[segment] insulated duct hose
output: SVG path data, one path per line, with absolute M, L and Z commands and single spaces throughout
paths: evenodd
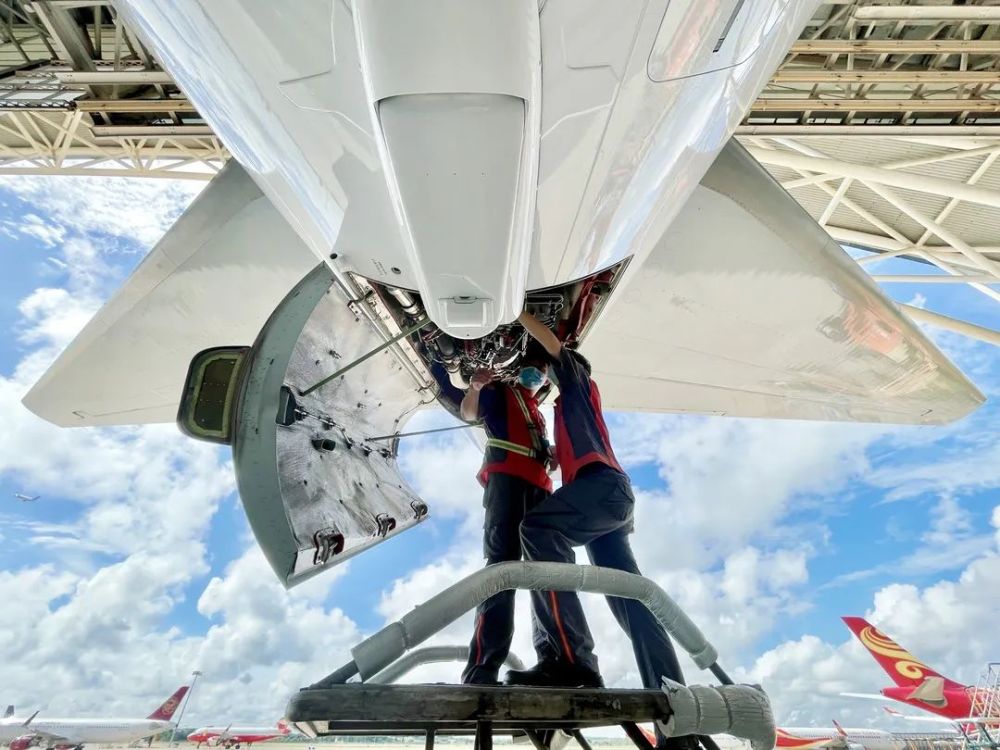
M 536 562 L 508 562 L 485 567 L 448 588 L 360 643 L 352 651 L 353 660 L 311 687 L 317 689 L 345 682 L 357 673 L 366 681 L 401 657 L 407 650 L 423 642 L 464 614 L 500 591 L 516 589 L 589 592 L 636 600 L 645 605 L 664 628 L 687 652 L 699 668 L 710 668 L 723 683 L 732 683 L 716 663 L 717 652 L 691 620 L 659 586 L 642 576 L 612 569 L 568 563 Z
M 469 658 L 470 649 L 466 646 L 431 646 L 407 653 L 370 679 L 368 683 L 381 684 L 386 684 L 395 682 L 411 670 L 423 664 L 454 661 L 465 662 Z M 524 664 L 515 654 L 509 653 L 504 663 L 509 667 L 515 669 L 524 669 Z
M 686 686 L 663 678 L 663 692 L 667 695 L 672 714 L 667 721 L 657 721 L 659 728 L 668 737 L 688 735 L 710 735 L 724 733 L 749 740 L 754 750 L 771 750 L 775 747 L 777 738 L 771 706 L 766 695 L 760 687 L 750 685 Z

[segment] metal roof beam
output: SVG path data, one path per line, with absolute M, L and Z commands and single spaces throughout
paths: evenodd
M 771 96 L 759 98 L 751 108 L 751 114 L 757 112 L 799 112 L 822 111 L 863 112 L 942 112 L 946 113 L 959 112 L 988 112 L 1000 115 L 1000 99 L 895 99 L 829 99 L 807 98 L 780 98 Z
M 72 102 L 73 107 L 81 111 L 90 112 L 152 113 L 173 112 L 196 112 L 194 104 L 187 99 L 134 99 L 112 100 L 98 100 L 76 100 Z
M 165 84 L 176 85 L 173 78 L 169 73 L 161 71 L 136 70 L 128 71 L 96 70 L 87 72 L 73 71 L 57 71 L 53 74 L 61 82 L 71 84 Z M 995 81 L 996 75 L 991 74 Z
M 896 21 L 900 20 L 977 22 L 982 23 L 1000 22 L 1000 7 L 996 6 L 891 6 L 861 5 L 854 10 L 853 18 L 858 21 Z
M 848 70 L 829 70 L 796 68 L 778 70 L 772 77 L 772 82 L 783 83 L 935 83 L 943 84 L 977 83 L 1000 84 L 1000 77 L 993 71 L 943 70 L 868 70 L 864 69 Z
M 890 237 L 832 225 L 828 225 L 824 228 L 837 241 L 863 249 L 870 248 L 874 250 L 884 251 L 856 260 L 862 265 L 873 263 L 889 258 L 914 254 L 920 251 L 946 255 L 960 254 L 958 250 L 950 246 L 942 245 L 925 245 L 919 248 L 913 243 L 900 241 Z M 1000 254 L 1000 245 L 994 246 L 975 246 L 973 250 L 984 255 L 993 255 Z
M 195 137 L 203 139 L 214 136 L 213 130 L 208 125 L 178 125 L 140 126 L 123 125 L 121 126 L 94 126 L 91 131 L 95 137 Z
M 850 136 L 959 136 L 978 139 L 1000 139 L 1000 125 L 880 125 L 778 124 L 745 124 L 737 127 L 736 134 L 746 136 L 782 136 L 805 137 Z
M 845 54 L 949 54 L 993 55 L 1000 54 L 1000 40 L 920 40 L 898 39 L 860 40 L 841 39 L 843 40 L 799 40 L 790 47 L 790 54 L 816 54 L 820 55 Z
M 973 203 L 1000 208 L 1000 192 L 971 186 L 962 183 L 935 177 L 904 173 L 885 168 L 853 164 L 829 158 L 823 158 L 785 151 L 770 150 L 750 145 L 749 150 L 754 157 L 763 163 L 816 173 L 858 179 L 868 183 L 875 183 L 955 198 Z M 947 243 L 951 241 L 942 237 Z
M 906 304 L 899 304 L 900 308 L 915 321 L 942 328 L 995 345 L 1000 346 L 1000 332 L 981 326 L 946 316 L 921 308 Z
M 902 212 L 947 243 L 951 245 L 968 258 L 971 263 L 995 276 L 1000 272 L 1000 265 L 977 252 L 967 243 L 952 231 L 942 226 L 911 206 L 883 184 L 865 181 L 866 186 L 878 196 Z

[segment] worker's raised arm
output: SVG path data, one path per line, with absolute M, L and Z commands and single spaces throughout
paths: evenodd
M 492 378 L 489 373 L 477 372 L 471 377 L 470 386 L 463 399 L 460 406 L 460 415 L 463 420 L 470 422 L 474 422 L 479 420 L 479 412 L 480 396 L 482 388 L 490 382 Z
M 518 320 L 528 333 L 554 358 L 558 359 L 560 356 L 562 344 L 556 336 L 553 331 L 538 320 L 530 312 L 524 311 L 519 315 Z

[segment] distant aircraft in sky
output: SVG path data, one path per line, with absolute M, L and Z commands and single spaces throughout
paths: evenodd
M 894 700 L 936 714 L 948 721 L 960 724 L 974 724 L 985 718 L 992 724 L 995 718 L 982 716 L 982 712 L 987 705 L 996 705 L 998 696 L 995 689 L 981 689 L 956 682 L 940 674 L 922 662 L 864 619 L 859 617 L 842 617 L 845 623 L 888 675 L 897 684 L 893 687 L 883 688 L 879 694 L 844 693 L 849 696 L 880 700 Z
M 274 727 L 241 727 L 237 726 L 217 727 L 208 726 L 197 729 L 187 736 L 188 741 L 196 743 L 199 748 L 203 743 L 210 747 L 239 748 L 243 745 L 249 746 L 257 742 L 263 742 L 283 736 L 289 735 L 291 731 L 286 721 L 280 719 Z
M 37 501 L 40 497 L 40 495 L 36 495 L 32 496 L 26 494 L 20 493 L 14 493 L 14 497 L 19 500 L 23 502 L 32 502 Z
M 123 744 L 155 735 L 173 727 L 172 718 L 181 701 L 188 690 L 188 686 L 181 686 L 155 711 L 144 719 L 96 718 L 37 718 L 38 711 L 26 719 L 14 716 L 13 706 L 9 706 L 4 718 L 0 720 L 0 742 L 8 746 L 10 750 L 28 750 L 33 747 L 50 748 L 57 750 L 80 750 L 86 744 Z

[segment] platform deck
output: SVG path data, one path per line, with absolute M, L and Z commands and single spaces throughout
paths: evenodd
M 628 690 L 466 686 L 445 684 L 409 685 L 349 684 L 318 690 L 302 690 L 291 698 L 286 714 L 289 720 L 319 736 L 365 732 L 376 734 L 424 733 L 431 731 L 440 734 L 474 733 L 485 724 L 497 732 L 539 729 L 573 730 L 651 722 L 668 718 L 671 712 L 667 696 L 660 690 Z

